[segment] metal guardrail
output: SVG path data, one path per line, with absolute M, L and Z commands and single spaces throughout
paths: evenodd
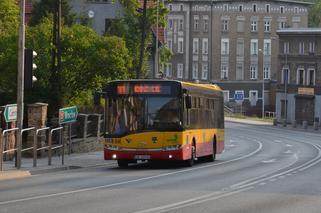
M 19 152 L 21 153 L 26 151 L 33 150 L 33 167 L 37 167 L 37 152 L 41 150 L 47 149 L 48 151 L 48 165 L 51 165 L 52 161 L 52 150 L 58 149 L 62 149 L 62 165 L 64 165 L 64 154 L 65 142 L 62 138 L 63 127 L 61 127 L 55 128 L 50 130 L 50 127 L 47 127 L 39 129 L 35 129 L 35 127 L 29 127 L 31 128 L 22 129 L 20 134 L 22 135 L 24 132 L 33 131 L 33 145 L 34 146 L 19 150 L 16 145 L 16 147 L 12 149 L 5 149 L 5 145 L 9 142 L 5 140 L 5 135 L 6 137 L 9 132 L 18 132 L 19 129 L 17 128 L 8 129 L 3 131 L 1 136 L 0 147 L 0 171 L 3 171 L 3 160 L 4 154 L 15 151 L 17 156 L 18 151 Z M 47 131 L 48 145 L 43 147 L 38 148 L 38 138 L 39 134 L 44 131 Z M 55 131 L 59 131 L 59 145 L 53 146 L 52 143 L 52 137 L 54 132 L 57 132 Z M 17 164 L 18 160 L 16 156 L 15 160 L 15 166 L 19 168 Z M 21 160 L 20 158 L 20 162 L 21 164 Z
M 64 140 L 62 140 L 62 144 L 61 144 L 61 143 L 62 131 L 63 127 L 58 127 L 56 128 L 50 130 L 50 131 L 48 143 L 48 165 L 51 165 L 52 161 L 52 150 L 60 148 L 62 148 L 63 152 L 62 150 L 62 165 L 64 165 L 64 150 L 65 144 Z M 60 145 L 54 146 L 53 148 L 52 143 L 52 136 L 55 131 L 59 131 L 59 143 Z
M 15 132 L 19 129 L 17 128 L 11 128 L 13 129 L 8 129 L 3 131 L 2 133 L 2 137 L 0 143 L 0 171 L 4 170 L 3 169 L 3 156 L 6 152 L 7 153 L 14 151 L 17 151 L 17 147 L 13 149 L 9 150 L 4 150 L 6 144 L 4 143 L 5 139 L 5 137 L 7 134 L 7 133 L 11 132 Z M 16 165 L 17 163 L 17 158 L 16 160 Z

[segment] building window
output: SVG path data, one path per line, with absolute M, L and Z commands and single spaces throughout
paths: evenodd
M 173 46 L 172 39 L 167 39 L 167 46 L 172 52 L 173 50 Z
M 221 55 L 228 55 L 229 53 L 229 39 L 222 39 L 221 42 Z
M 208 38 L 203 38 L 202 43 L 202 53 L 204 54 L 208 54 Z
M 252 7 L 253 12 L 257 12 L 257 5 L 255 4 L 253 4 Z
M 183 4 L 180 4 L 180 11 L 183 11 L 184 9 L 184 8 Z
M 310 54 L 314 54 L 315 52 L 315 42 L 314 41 L 310 41 L 309 44 L 309 52 Z
M 209 17 L 207 16 L 203 16 L 204 22 L 204 31 L 207 32 L 208 32 L 209 28 L 209 19 L 208 21 Z
M 242 39 L 238 39 L 237 42 L 237 56 L 244 56 L 244 40 Z
M 167 63 L 166 66 L 166 77 L 171 77 L 172 75 L 172 64 L 171 63 Z
M 258 91 L 256 90 L 250 90 L 249 93 L 249 97 L 250 105 L 252 106 L 256 106 L 258 99 Z
M 199 38 L 194 38 L 193 41 L 193 52 L 194 54 L 198 54 L 199 52 Z
M 282 79 L 281 80 L 282 84 L 285 84 L 285 81 L 288 85 L 289 83 L 290 77 L 289 79 L 290 76 L 289 75 L 290 73 L 288 67 L 284 67 L 282 70 Z
M 294 13 L 298 13 L 298 7 L 294 7 Z
M 223 11 L 227 12 L 229 8 L 228 9 L 228 4 L 224 4 L 223 7 Z
M 236 67 L 236 80 L 243 80 L 244 79 L 243 70 L 243 64 L 237 64 Z
M 279 24 L 279 29 L 283 29 L 286 28 L 287 23 L 285 22 L 287 21 L 280 21 Z
M 251 23 L 251 32 L 257 32 L 257 21 L 256 20 L 252 20 Z
M 222 31 L 228 31 L 228 20 L 222 20 Z
M 239 12 L 243 12 L 243 5 L 239 5 Z
M 312 86 L 316 85 L 315 84 L 315 70 L 313 69 L 308 69 L 307 84 L 307 85 Z
M 270 66 L 265 66 L 263 67 L 264 79 L 270 79 Z
M 179 29 L 181 32 L 184 28 L 184 20 L 183 19 L 179 19 Z
M 170 12 L 171 10 L 172 12 L 173 8 L 172 4 L 169 4 L 168 6 Z
M 178 48 L 177 52 L 180 53 L 184 53 L 184 38 L 178 38 Z
M 194 17 L 194 31 L 198 31 L 199 29 L 199 17 L 200 16 L 196 15 Z
M 266 4 L 265 7 L 265 9 L 266 13 L 270 13 L 270 4 Z
M 192 78 L 194 79 L 198 79 L 198 63 L 196 62 L 193 63 L 192 72 Z
M 237 32 L 244 32 L 244 21 L 240 20 L 238 21 L 237 22 Z
M 289 42 L 284 42 L 283 45 L 283 53 L 285 54 L 289 54 Z
M 183 64 L 177 64 L 177 78 L 183 78 L 183 74 L 184 68 Z
M 304 85 L 305 83 L 305 70 L 303 69 L 298 69 L 297 72 L 297 85 Z
M 264 39 L 264 55 L 269 56 L 271 55 L 271 39 Z
M 299 42 L 299 54 L 304 55 L 305 51 L 304 50 L 304 42 Z
M 252 65 L 250 68 L 250 79 L 257 79 L 257 66 L 256 65 Z
M 258 39 L 251 39 L 251 55 L 258 55 Z
M 202 63 L 202 80 L 207 80 L 208 78 L 208 64 L 204 63 L 203 65 Z
M 264 32 L 270 32 L 270 20 L 265 20 L 264 23 Z
M 280 12 L 282 15 L 285 11 L 284 10 L 284 6 L 280 6 Z
M 228 65 L 226 64 L 222 64 L 221 67 L 221 79 L 223 79 L 227 80 L 228 78 Z
M 167 25 L 169 30 L 173 30 L 173 19 L 168 19 L 168 25 Z
M 223 91 L 224 99 L 224 103 L 229 102 L 229 90 L 225 90 Z

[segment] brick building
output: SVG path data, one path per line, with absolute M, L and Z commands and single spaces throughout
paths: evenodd
M 291 27 L 295 28 L 308 26 L 308 8 L 311 3 L 287 0 L 272 0 L 268 1 L 248 0 L 240 0 L 236 1 L 228 0 L 172 0 L 165 2 L 169 11 L 167 28 L 165 34 L 166 43 L 175 55 L 165 68 L 165 75 L 169 78 L 191 81 L 210 82 L 219 84 L 224 89 L 225 102 L 234 106 L 234 93 L 243 94 L 244 100 L 241 104 L 248 114 L 261 114 L 263 77 L 264 77 L 264 102 L 266 111 L 274 111 L 275 105 L 275 95 L 274 90 L 277 78 L 277 61 L 278 43 L 276 30 Z
M 320 122 L 321 114 L 321 28 L 302 28 L 296 29 L 291 28 L 277 31 L 279 38 L 279 65 L 277 74 L 278 82 L 276 94 L 276 112 L 278 121 L 282 123 L 285 118 L 288 123 L 295 121 L 299 123 L 306 121 L 311 125 L 315 121 Z

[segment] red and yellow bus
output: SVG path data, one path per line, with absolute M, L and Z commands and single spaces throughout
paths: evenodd
M 188 166 L 192 166 L 197 158 L 204 157 L 210 161 L 214 161 L 217 154 L 222 153 L 224 146 L 224 117 L 223 96 L 222 91 L 217 85 L 189 83 L 171 80 L 129 80 L 125 81 L 110 81 L 104 90 L 106 102 L 105 106 L 106 114 L 105 116 L 106 130 L 104 141 L 104 156 L 105 160 L 115 159 L 120 167 L 126 167 L 130 163 L 138 162 L 136 160 L 177 160 L 184 161 Z

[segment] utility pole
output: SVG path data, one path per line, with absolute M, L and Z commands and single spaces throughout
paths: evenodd
M 50 114 L 53 115 L 56 111 L 58 114 L 58 110 L 62 105 L 60 88 L 61 80 L 60 78 L 61 74 L 60 75 L 61 67 L 61 42 L 60 44 L 61 36 L 61 0 L 58 0 L 53 2 L 54 11 L 53 24 L 53 44 L 54 46 L 52 50 L 52 67 L 51 80 L 52 84 L 51 84 L 54 97 L 50 105 L 51 110 Z
M 155 52 L 155 70 L 154 79 L 157 76 L 159 71 L 158 72 L 159 64 L 159 55 L 158 51 L 159 47 L 158 43 L 159 37 L 159 0 L 157 0 L 156 11 L 156 41 L 155 45 L 156 43 Z
M 23 128 L 23 124 L 24 94 L 24 60 L 25 38 L 25 0 L 20 0 L 20 17 L 19 34 L 18 55 L 18 63 L 17 84 L 17 126 L 18 130 L 16 136 L 17 147 L 16 166 L 19 170 L 21 166 L 21 157 L 22 141 L 22 137 L 21 132 Z
M 146 12 L 147 8 L 147 0 L 144 0 L 143 5 L 143 14 L 141 24 L 142 22 L 141 27 L 142 30 L 141 39 L 140 55 L 139 62 L 139 66 L 137 71 L 136 72 L 136 77 L 138 80 L 141 76 L 142 69 L 143 65 L 144 55 L 145 48 L 146 30 L 146 22 L 147 16 Z

